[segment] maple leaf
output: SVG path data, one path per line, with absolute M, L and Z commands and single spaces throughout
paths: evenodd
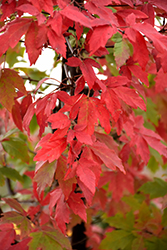
M 44 8 L 44 10 L 52 15 L 53 13 L 53 1 L 51 0 L 46 0 L 48 1 L 42 0 L 36 0 L 38 1 L 34 0 L 30 0 L 30 2 L 41 12 Z
M 167 3 L 165 1 L 157 0 L 149 0 L 151 1 L 149 2 L 154 4 L 161 9 L 165 10 L 166 12 L 167 10 Z
M 164 90 L 166 87 L 166 74 L 163 70 L 162 67 L 158 72 L 154 80 L 155 80 L 156 84 L 155 87 L 156 93 L 158 93 L 164 91 Z
M 94 52 L 98 50 L 101 47 L 105 47 L 106 44 L 109 38 L 115 33 L 115 28 L 114 30 L 111 26 L 107 25 L 104 25 L 106 26 L 101 26 L 94 29 L 90 39 L 89 40 L 88 44 L 89 46 L 90 52 L 90 56 L 94 54 Z M 103 34 L 103 35 L 100 34 L 104 33 Z
M 148 146 L 149 145 L 157 151 L 162 155 L 167 156 L 167 147 L 161 143 L 162 138 L 157 134 L 153 131 L 145 128 L 143 125 L 144 121 L 143 122 L 143 117 L 140 116 L 136 117 L 132 117 L 131 115 L 131 124 L 133 124 L 133 128 L 131 129 L 128 121 L 126 124 L 125 122 L 124 127 L 126 131 L 128 131 L 129 135 L 131 138 L 131 140 L 130 145 L 132 146 L 136 145 L 137 149 L 137 151 L 136 152 L 140 154 L 147 165 L 149 159 L 149 155 Z
M 122 100 L 133 108 L 137 109 L 138 107 L 141 108 L 141 109 L 146 111 L 146 106 L 144 102 L 141 97 L 140 98 L 138 94 L 137 94 L 135 90 L 124 87 L 116 87 L 118 88 L 114 88 L 113 90 L 121 100 Z
M 26 212 L 16 200 L 11 198 L 3 198 L 3 199 L 5 202 L 7 204 L 21 214 L 21 215 L 25 216 L 28 214 Z
M 85 97 L 85 98 L 81 100 L 79 112 L 78 117 L 78 125 L 85 125 L 86 127 L 84 131 L 88 134 L 92 135 L 94 131 L 94 126 L 98 124 L 98 114 L 96 110 L 96 101 L 97 99 L 90 97 L 92 98 L 89 98 Z
M 88 85 L 91 90 L 93 86 L 95 81 L 96 81 L 96 76 L 94 71 L 92 67 L 93 66 L 99 68 L 98 62 L 97 64 L 94 60 L 93 60 L 89 58 L 86 59 L 82 61 L 78 58 L 74 57 L 70 57 L 72 58 L 69 58 L 67 63 L 66 64 L 70 66 L 75 67 L 79 66 L 83 74 L 83 76 Z
M 110 183 L 109 184 L 108 190 L 112 192 L 112 199 L 118 202 L 122 197 L 124 193 L 125 190 L 127 190 L 131 193 L 133 194 L 134 192 L 134 180 L 132 175 L 128 172 L 126 172 L 126 175 L 124 174 L 120 171 L 115 171 L 111 172 L 104 172 L 102 177 L 99 182 L 98 187 L 100 188 L 106 184 L 106 183 Z
M 21 106 L 17 100 L 15 100 L 15 103 L 12 108 L 12 117 L 14 122 L 19 129 L 23 132 L 22 122 L 21 107 Z
M 69 240 L 59 231 L 48 226 L 44 226 L 43 225 L 42 230 L 34 232 L 33 232 L 30 234 L 31 240 L 28 244 L 29 246 L 29 250 L 33 250 L 42 248 L 43 250 L 47 250 L 48 248 L 51 250 L 57 249 L 59 250 L 68 249 L 66 250 L 71 250 L 71 248 Z
M 7 223 L 11 222 L 15 224 L 19 227 L 20 233 L 20 235 L 21 239 L 22 239 L 28 235 L 31 231 L 32 230 L 32 226 L 30 220 L 25 216 L 24 216 L 21 214 L 17 212 L 13 211 L 9 212 L 7 212 L 3 214 L 3 218 L 1 220 L 2 222 Z
M 62 55 L 65 59 L 66 57 L 66 47 L 65 42 L 66 42 L 64 37 L 63 35 L 59 36 L 56 34 L 54 30 L 49 29 L 47 33 L 47 36 L 49 40 L 49 42 L 52 47 L 57 53 Z
M 30 4 L 24 4 L 20 5 L 18 8 L 17 6 L 17 10 L 24 12 L 22 13 L 26 12 L 32 15 L 37 17 L 38 21 L 39 26 L 40 25 L 46 21 L 46 17 L 41 13 L 39 11 L 36 7 Z
M 116 166 L 117 167 L 124 173 L 125 173 L 125 171 L 120 158 L 117 155 L 114 150 L 109 149 L 104 143 L 98 142 L 96 142 L 91 146 L 88 147 L 93 151 L 94 154 L 98 156 L 107 167 L 112 170 L 116 170 Z
M 7 250 L 10 248 L 11 244 L 13 244 L 15 241 L 16 236 L 16 232 L 15 232 L 13 224 L 9 223 L 7 223 L 2 225 L 1 224 L 1 228 L 3 225 L 3 229 L 4 230 L 0 229 L 0 244 L 2 249 Z
M 132 50 L 131 45 L 129 41 L 127 39 L 123 38 L 122 37 L 119 33 L 115 33 L 117 34 L 113 35 L 112 40 L 113 41 L 115 42 L 114 49 L 114 54 L 116 62 L 118 67 L 122 66 L 130 56 L 132 54 Z
M 36 45 L 36 41 L 37 37 L 36 39 L 38 32 L 38 26 L 36 22 L 32 22 L 26 34 L 25 39 L 26 51 L 28 54 L 29 59 L 30 61 L 30 65 L 35 64 L 36 61 L 41 53 L 41 48 L 37 48 Z
M 42 149 L 40 149 L 37 153 L 37 154 L 34 158 L 35 161 L 44 161 L 48 160 L 49 162 L 50 163 L 56 159 L 58 159 L 62 153 L 66 148 L 67 145 L 66 138 L 54 139 L 54 137 L 53 136 L 53 141 L 51 136 L 50 134 L 49 138 L 50 137 L 49 141 L 46 141 L 45 146 L 44 143 Z M 42 145 L 39 142 L 38 146 Z M 48 135 L 47 138 L 48 140 Z
M 91 167 L 94 167 L 92 166 L 97 164 L 96 163 L 92 161 L 88 160 L 87 159 L 82 157 L 79 161 L 77 166 L 76 173 L 78 176 L 81 182 L 84 183 L 84 184 L 90 191 L 94 196 L 95 191 L 96 177 L 94 173 L 91 169 Z
M 74 213 L 78 215 L 86 222 L 87 220 L 86 210 L 86 206 L 84 204 L 82 199 L 80 198 L 84 197 L 81 195 L 83 194 L 77 193 L 72 192 L 68 200 L 67 201 L 68 204 L 71 209 Z
M 61 230 L 64 234 L 66 230 L 66 226 L 65 223 L 69 223 L 69 218 L 70 212 L 68 207 L 64 200 L 65 198 L 63 193 L 61 189 L 62 188 L 57 188 L 52 192 L 50 194 L 50 202 L 49 206 L 50 214 L 52 214 L 52 210 L 55 205 L 56 205 L 55 218 L 56 221 L 58 226 Z
M 46 162 L 39 162 L 36 166 L 36 168 L 35 175 L 33 180 L 36 182 L 37 182 L 37 190 L 40 196 L 42 190 L 43 192 L 46 186 L 51 186 L 51 185 L 53 181 L 56 168 L 56 166 L 55 162 L 50 163 Z
M 146 44 L 146 42 L 143 36 L 138 32 L 136 32 L 136 41 L 138 41 L 137 43 L 132 41 L 131 42 L 133 46 L 134 53 L 133 54 L 133 60 L 137 62 L 138 62 L 142 69 L 146 69 L 145 68 L 149 60 L 149 55 L 148 50 Z M 145 56 L 143 58 L 143 52 Z
M 80 23 L 80 24 L 89 28 L 91 28 L 91 24 L 89 19 L 81 12 L 79 11 L 77 7 L 69 5 L 67 6 L 62 10 L 61 9 L 61 14 L 74 21 Z
M 64 178 L 67 171 L 67 159 L 63 156 L 61 156 L 58 160 L 56 164 L 56 179 L 58 179 L 59 185 L 62 190 L 63 193 L 65 197 L 65 200 L 67 200 L 69 196 L 72 191 L 73 187 L 73 183 L 76 183 L 76 179 L 74 175 L 72 178 L 70 178 L 65 180 Z
M 128 67 L 133 74 L 139 79 L 147 86 L 149 87 L 148 74 L 148 73 L 144 71 L 137 65 L 128 65 Z
M 26 143 L 21 139 L 19 138 L 13 137 L 9 137 L 11 138 L 4 138 L 2 141 L 2 145 L 4 149 L 7 153 L 13 157 L 18 158 L 16 159 L 21 159 L 22 161 L 27 163 L 28 164 L 30 159 L 28 154 L 27 147 Z
M 71 124 L 71 123 L 67 116 L 60 112 L 55 113 L 57 114 L 53 114 L 49 117 L 48 122 L 50 122 L 52 127 L 52 129 L 54 129 L 58 128 L 63 129 L 70 126 Z
M 22 36 L 26 33 L 30 25 L 32 20 L 31 19 L 21 18 L 16 18 L 15 20 L 11 22 L 7 25 L 5 27 L 5 31 L 0 37 L 1 37 L 0 42 L 0 56 L 2 56 L 2 54 L 6 52 L 9 47 L 14 48 L 17 44 Z
M 26 95 L 27 94 L 26 90 L 24 86 L 24 82 L 22 78 L 18 75 L 18 73 L 13 70 L 9 69 L 3 69 L 2 71 L 1 69 L 0 86 L 0 90 L 1 88 L 0 95 L 0 101 L 4 107 L 8 109 L 11 113 L 12 107 L 14 104 L 14 99 L 17 95 L 15 88 L 19 89 L 22 93 Z

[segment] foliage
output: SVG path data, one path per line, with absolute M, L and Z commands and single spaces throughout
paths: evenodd
M 87 1 L 53 0 L 9 0 L 2 0 L 0 10 L 0 23 L 1 27 L 0 44 L 0 61 L 1 65 L 0 82 L 0 168 L 1 203 L 0 236 L 1 250 L 23 249 L 27 250 L 46 249 L 76 249 L 80 241 L 86 244 L 87 249 L 138 250 L 166 250 L 167 240 L 167 209 L 166 205 L 167 189 L 166 175 L 167 153 L 167 122 L 166 118 L 167 102 L 166 84 L 167 66 L 166 62 L 167 52 L 166 22 L 167 12 L 167 1 L 151 0 L 91 0 Z M 50 77 L 50 73 L 42 72 L 31 65 L 35 64 L 45 49 L 52 49 L 55 54 L 53 68 L 62 65 L 62 80 Z M 84 238 L 74 242 L 74 227 L 79 224 L 84 225 Z M 24 52 L 28 54 L 30 66 L 19 67 L 17 62 L 25 62 Z M 31 86 L 31 92 L 27 88 L 28 81 Z M 158 177 L 151 178 L 156 172 Z

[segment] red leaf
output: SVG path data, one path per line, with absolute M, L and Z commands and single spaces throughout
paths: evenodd
M 134 65 L 128 65 L 128 67 L 133 74 L 139 79 L 148 87 L 149 87 L 148 74 L 139 67 L 140 66 Z
M 80 23 L 80 24 L 89 28 L 91 28 L 90 20 L 83 14 L 81 14 L 83 13 L 79 11 L 78 8 L 70 5 L 67 5 L 62 11 L 61 9 L 61 14 L 74 21 Z
M 110 115 L 108 111 L 104 106 L 103 104 L 99 103 L 97 107 L 98 111 L 98 115 L 101 125 L 105 130 L 106 133 L 110 133 L 111 129 L 110 120 Z
M 85 130 L 86 126 L 85 125 L 81 125 L 77 124 L 77 126 L 76 124 L 74 128 L 75 134 L 76 138 L 77 136 L 78 141 L 82 143 L 89 144 L 91 145 L 93 142 L 90 134 L 88 134 Z
M 54 129 L 59 128 L 61 129 L 65 129 L 63 128 L 68 127 L 72 124 L 71 123 L 67 116 L 62 113 L 60 111 L 56 113 L 51 115 L 48 120 L 48 122 L 50 122 L 53 130 Z
M 85 86 L 85 81 L 83 76 L 82 76 L 80 77 L 79 77 L 75 83 L 76 85 L 75 91 L 75 95 L 79 94 L 84 88 Z
M 30 61 L 30 65 L 35 64 L 36 61 L 41 53 L 41 48 L 37 48 L 36 45 L 37 36 L 38 32 L 38 26 L 36 22 L 32 22 L 26 34 L 25 39 L 26 51 L 28 54 L 29 59 Z
M 80 216 L 86 223 L 87 221 L 86 208 L 84 204 L 82 199 L 80 198 L 82 198 L 82 194 L 78 193 L 76 193 L 72 192 L 72 193 L 67 201 L 68 204 L 71 209 L 75 214 Z
M 23 118 L 28 108 L 31 104 L 32 103 L 32 99 L 31 94 L 27 94 L 29 95 L 25 96 L 21 103 L 20 107 L 21 109 L 21 114 Z
M 78 176 L 80 180 L 90 191 L 94 196 L 95 190 L 95 186 L 96 178 L 94 173 L 92 172 L 91 167 L 92 165 L 93 167 L 94 162 L 86 159 L 87 158 L 81 158 L 79 161 L 76 171 L 76 173 Z
M 11 224 L 5 223 L 7 224 L 3 224 L 1 225 L 0 234 L 0 243 L 1 249 L 6 250 L 10 249 L 11 244 L 14 244 L 16 236 L 16 233 L 13 227 L 13 224 Z
M 80 65 L 82 62 L 79 58 L 75 57 L 70 57 L 69 59 L 68 57 L 68 62 L 66 64 L 72 67 L 76 67 L 80 66 Z
M 30 132 L 29 125 L 34 114 L 35 114 L 35 110 L 34 105 L 35 107 L 35 103 L 32 103 L 28 108 L 26 113 L 23 119 L 23 127 L 27 132 L 29 136 L 30 134 Z
M 92 150 L 94 154 L 98 156 L 107 167 L 112 170 L 116 170 L 116 166 L 117 167 L 125 174 L 125 171 L 120 158 L 117 155 L 114 150 L 109 149 L 104 143 L 99 142 L 95 142 L 93 146 L 89 146 L 90 149 Z
M 56 175 L 56 179 L 58 179 L 58 181 L 59 185 L 62 190 L 63 193 L 65 197 L 65 200 L 67 200 L 69 196 L 72 191 L 73 185 L 73 183 L 76 183 L 76 179 L 75 176 L 66 180 L 64 180 L 65 175 L 67 171 L 67 159 L 63 156 L 62 156 L 58 159 L 57 164 Z
M 152 40 L 154 45 L 159 52 L 163 53 L 164 49 L 165 51 L 167 47 L 167 38 L 162 35 L 158 33 L 154 27 L 148 23 L 137 23 L 133 25 L 133 28 L 139 31 L 140 32 L 142 32 L 147 37 Z
M 63 35 L 59 36 L 52 30 L 49 29 L 47 34 L 49 41 L 49 42 L 52 47 L 57 53 L 62 55 L 65 59 L 66 57 L 66 52 L 65 37 L 64 39 Z
M 26 33 L 30 25 L 32 20 L 30 19 L 22 18 L 18 18 L 13 21 L 9 22 L 8 25 L 4 26 L 6 27 L 6 31 L 1 35 L 0 44 L 0 56 L 2 56 L 2 54 L 6 52 L 6 51 L 9 47 L 14 48 L 17 44 L 22 36 Z
M 103 102 L 105 102 L 107 108 L 111 114 L 114 120 L 117 121 L 120 115 L 121 111 L 121 105 L 119 99 L 113 90 L 109 88 L 107 88 L 107 89 L 104 93 L 103 92 L 101 97 Z
M 99 187 L 101 187 L 107 183 L 109 182 L 109 191 L 112 191 L 112 199 L 118 202 L 122 197 L 124 193 L 123 194 L 124 190 L 128 190 L 129 192 L 133 194 L 134 192 L 134 179 L 130 173 L 128 171 L 125 176 L 122 172 L 118 171 L 117 172 L 113 171 L 115 172 L 105 172 L 100 180 L 99 185 Z
M 52 210 L 55 205 L 57 204 L 55 214 L 55 219 L 59 228 L 60 228 L 63 233 L 65 233 L 66 228 L 66 224 L 64 223 L 69 223 L 69 216 L 70 212 L 65 202 L 64 201 L 64 196 L 61 189 L 60 188 L 56 188 L 53 192 L 50 193 L 50 204 L 49 206 L 50 214 L 52 214 Z
M 146 106 L 142 98 L 137 94 L 135 90 L 127 88 L 128 87 L 116 87 L 118 88 L 113 88 L 113 90 L 118 97 L 133 108 L 137 109 L 138 107 L 145 111 L 146 111 Z
M 79 40 L 83 32 L 83 25 L 82 27 L 79 23 L 75 22 L 75 26 L 77 38 Z
M 21 107 L 21 106 L 15 99 L 15 103 L 12 108 L 12 117 L 15 124 L 23 133 L 22 122 Z
M 154 4 L 159 8 L 165 10 L 167 13 L 167 2 L 166 1 L 156 0 L 150 0 L 152 1 L 148 1 L 153 4 Z
M 85 97 L 85 98 L 81 100 L 81 102 L 78 117 L 78 125 L 85 125 L 86 127 L 84 131 L 88 134 L 91 135 L 93 134 L 95 125 L 99 124 L 98 123 L 98 114 L 96 110 L 97 109 L 96 104 L 96 100 L 98 100 L 92 97 L 90 98 Z
M 52 0 L 46 0 L 48 1 L 42 0 L 30 0 L 31 3 L 41 12 L 43 10 L 44 10 L 52 15 L 53 13 L 53 4 Z
M 95 81 L 96 81 L 96 76 L 94 71 L 92 67 L 92 63 L 89 59 L 85 59 L 82 63 L 81 65 L 80 63 L 80 68 L 83 74 L 85 81 L 87 81 L 87 83 L 90 89 L 92 89 Z
M 158 72 L 154 80 L 155 80 L 156 83 L 155 86 L 156 93 L 159 93 L 165 90 L 166 86 L 166 79 L 167 73 L 164 73 L 163 69 L 161 68 Z
M 17 6 L 17 10 L 19 10 L 23 12 L 24 13 L 28 13 L 32 15 L 37 17 L 38 21 L 39 26 L 40 25 L 46 21 L 46 17 L 41 13 L 39 11 L 36 7 L 30 4 L 24 4 L 20 5 L 18 8 Z
M 46 144 L 38 151 L 36 157 L 35 155 L 34 161 L 44 161 L 48 160 L 49 162 L 50 163 L 55 160 L 58 159 L 63 152 L 65 150 L 67 145 L 66 138 L 57 139 L 57 140 L 50 141 L 51 139 L 51 137 L 49 141 L 46 141 Z M 40 143 L 39 144 L 40 146 Z
M 55 33 L 59 36 L 63 35 L 62 34 L 62 22 L 63 24 L 62 15 L 60 14 L 61 13 L 56 11 L 55 10 L 54 15 L 52 19 L 51 16 L 47 23 L 47 25 L 51 25 L 52 30 L 56 32 Z
M 37 190 L 40 196 L 42 191 L 44 191 L 45 187 L 49 186 L 50 187 L 53 181 L 55 173 L 56 167 L 56 163 L 54 162 L 49 164 L 48 162 L 38 162 L 36 166 L 36 170 L 35 175 L 33 179 L 36 183 L 37 181 Z
M 141 156 L 142 159 L 145 163 L 146 165 L 148 162 L 150 157 L 150 153 L 148 145 L 145 139 L 143 138 L 139 135 L 140 136 L 136 136 L 135 140 L 134 140 L 137 147 L 136 153 Z
M 1 69 L 0 86 L 1 89 L 0 94 L 0 101 L 5 108 L 7 108 L 11 113 L 12 107 L 14 104 L 14 97 L 17 97 L 17 92 L 16 94 L 15 88 L 19 89 L 23 94 L 27 94 L 26 90 L 24 86 L 24 82 L 22 78 L 20 77 L 16 71 L 9 69 L 3 69 L 2 71 Z
M 11 1 L 9 2 L 5 2 L 5 4 L 1 4 L 2 15 L 1 16 L 0 20 L 1 22 L 5 20 L 7 18 L 5 17 L 10 17 L 12 13 L 13 15 L 14 11 L 15 13 L 16 3 L 15 1 Z
M 86 185 L 85 186 L 85 182 L 84 184 L 79 178 L 77 181 L 79 186 L 81 189 L 83 193 L 88 205 L 90 206 L 92 204 L 92 200 L 94 196 L 94 194 L 89 190 L 91 189 L 88 189 Z
M 2 200 L 4 200 L 6 204 L 7 204 L 14 209 L 24 216 L 28 215 L 27 214 L 26 212 L 16 200 L 11 198 L 2 198 Z
M 90 54 L 90 56 L 101 47 L 105 47 L 106 44 L 109 38 L 111 38 L 114 33 L 115 33 L 115 29 L 114 29 L 110 26 L 108 25 L 104 25 L 106 26 L 101 26 L 94 29 L 88 44 L 89 44 Z
M 69 219 L 70 212 L 69 209 L 64 201 L 64 195 L 62 195 L 58 201 L 57 204 L 55 214 L 55 219 L 57 223 L 58 226 L 65 235 L 66 229 L 66 223 L 69 223 L 70 220 Z
M 136 32 L 136 41 L 138 42 L 132 42 L 134 51 L 133 57 L 134 61 L 137 61 L 140 65 L 143 70 L 144 70 L 149 60 L 149 55 L 148 50 L 146 44 L 146 42 L 142 35 L 138 32 Z M 145 56 L 142 55 L 144 54 Z
M 125 9 L 117 11 L 117 14 L 121 16 L 123 18 L 125 18 L 132 13 L 134 14 L 136 18 L 141 19 L 147 19 L 148 17 L 145 13 L 139 10 L 135 9 Z

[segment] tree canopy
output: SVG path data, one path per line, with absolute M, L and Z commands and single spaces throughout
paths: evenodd
M 0 7 L 0 167 L 0 188 L 1 192 L 0 211 L 0 245 L 2 250 L 50 250 L 54 249 L 63 250 L 77 249 L 106 250 L 166 250 L 167 242 L 167 183 L 166 178 L 167 170 L 167 52 L 167 2 L 158 0 L 72 0 L 2 0 Z M 45 50 L 54 50 L 54 62 L 50 71 L 40 71 L 36 66 L 37 58 L 42 57 Z M 52 71 L 61 65 L 61 72 L 51 77 Z M 25 61 L 25 52 L 28 56 L 28 62 Z M 47 69 L 48 61 L 43 62 Z M 61 73 L 61 81 L 57 79 Z

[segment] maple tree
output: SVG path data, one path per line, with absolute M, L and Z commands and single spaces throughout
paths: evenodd
M 167 100 L 166 85 L 167 65 L 166 61 L 167 51 L 167 2 L 158 0 L 85 0 L 45 0 L 2 0 L 0 10 L 0 64 L 0 180 L 1 191 L 0 214 L 0 245 L 3 250 L 28 249 L 32 250 L 41 249 L 101 249 L 166 250 L 167 240 L 167 209 L 166 205 L 167 189 L 166 175 L 167 163 Z M 33 67 L 45 49 L 51 49 L 55 53 L 53 69 L 62 64 L 62 77 L 61 81 Z M 26 59 L 23 54 L 27 52 L 30 66 L 21 67 L 16 64 Z M 159 177 L 151 178 L 150 173 L 154 174 L 159 173 Z M 31 84 L 32 90 L 27 90 L 27 81 Z M 53 88 L 45 94 L 51 84 Z

